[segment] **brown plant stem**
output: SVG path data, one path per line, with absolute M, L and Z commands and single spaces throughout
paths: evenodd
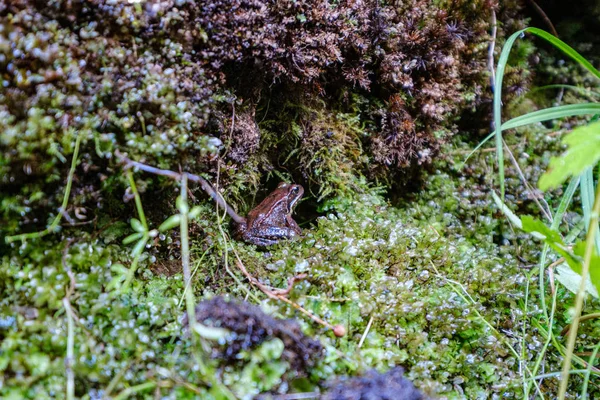
M 180 181 L 184 175 L 189 180 L 200 184 L 201 188 L 221 207 L 225 210 L 230 217 L 237 223 L 244 223 L 246 220 L 235 212 L 225 201 L 221 195 L 217 193 L 210 183 L 200 176 L 186 172 L 178 173 L 174 171 L 161 169 L 129 159 L 118 150 L 114 153 L 125 166 L 125 168 L 134 168 L 157 175 L 165 176 L 178 181 Z
M 292 277 L 288 281 L 288 287 L 285 289 L 272 289 L 263 284 L 249 274 L 242 262 L 237 257 L 236 261 L 236 265 L 251 283 L 257 287 L 270 298 L 285 302 L 304 314 L 316 322 L 332 330 L 337 337 L 345 336 L 345 329 L 343 326 L 339 325 L 334 326 L 316 316 L 298 304 L 288 299 L 286 296 L 292 289 L 296 281 L 306 278 L 306 274 L 302 274 Z

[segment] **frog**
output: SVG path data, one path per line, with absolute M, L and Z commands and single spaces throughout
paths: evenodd
M 248 213 L 247 217 L 236 224 L 234 236 L 239 240 L 262 247 L 272 246 L 282 240 L 293 239 L 301 235 L 301 229 L 292 217 L 293 210 L 303 195 L 304 191 L 302 185 L 281 182 L 274 191 L 269 194 L 262 202 Z

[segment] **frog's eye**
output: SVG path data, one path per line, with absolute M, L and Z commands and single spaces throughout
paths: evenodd
M 294 186 L 291 190 L 292 194 L 298 194 L 299 192 L 299 188 L 296 186 Z

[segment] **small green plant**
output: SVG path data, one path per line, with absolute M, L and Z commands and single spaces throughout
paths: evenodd
M 541 305 L 544 312 L 545 325 L 537 328 L 546 332 L 546 342 L 543 350 L 537 358 L 525 388 L 524 398 L 528 398 L 532 385 L 535 381 L 542 361 L 551 342 L 564 357 L 563 366 L 560 376 L 559 399 L 565 398 L 569 376 L 574 373 L 581 373 L 585 377 L 581 395 L 586 396 L 587 384 L 590 374 L 599 375 L 598 370 L 592 367 L 595 357 L 588 363 L 574 355 L 576 337 L 586 292 L 592 292 L 597 298 L 600 287 L 600 237 L 597 233 L 600 210 L 600 186 L 594 183 L 593 169 L 600 159 L 600 123 L 594 122 L 576 128 L 562 139 L 567 149 L 561 156 L 552 158 L 547 171 L 543 174 L 538 183 L 539 190 L 545 191 L 562 186 L 570 177 L 570 181 L 553 216 L 548 214 L 550 225 L 530 216 L 517 217 L 503 203 L 505 191 L 504 158 L 504 143 L 502 132 L 509 129 L 555 119 L 574 116 L 595 115 L 600 114 L 600 103 L 582 103 L 556 106 L 525 114 L 502 123 L 502 82 L 511 49 L 515 41 L 527 32 L 544 39 L 576 61 L 594 76 L 600 79 L 600 72 L 572 48 L 551 34 L 536 28 L 527 28 L 513 34 L 506 42 L 499 59 L 496 71 L 494 105 L 494 124 L 496 128 L 478 147 L 491 137 L 495 136 L 500 196 L 493 194 L 495 202 L 514 225 L 545 243 L 539 261 L 539 289 Z M 551 249 L 561 257 L 556 263 L 566 265 L 570 272 L 555 275 L 562 284 L 576 294 L 574 310 L 566 347 L 558 342 L 552 329 L 556 307 L 556 291 L 554 295 L 549 315 L 544 295 L 547 283 L 544 278 L 548 253 Z M 558 229 L 565 213 L 571 203 L 578 184 L 580 188 L 580 195 L 587 234 L 583 240 L 577 240 L 579 230 L 562 236 Z M 578 370 L 572 369 L 572 360 L 586 368 Z M 591 280 L 592 286 L 588 286 L 587 279 Z

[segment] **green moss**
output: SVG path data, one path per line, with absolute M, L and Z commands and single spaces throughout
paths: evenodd
M 131 232 L 124 223 L 108 227 L 97 240 L 85 235 L 68 245 L 55 243 L 50 239 L 15 245 L 0 266 L 0 286 L 5 296 L 0 300 L 2 396 L 50 397 L 64 394 L 64 359 L 66 352 L 66 317 L 62 301 L 69 283 L 66 267 L 73 271 L 76 284 L 70 301 L 78 317 L 75 330 L 77 395 L 99 396 L 117 375 L 113 393 L 147 382 L 170 382 L 159 390 L 165 395 L 189 398 L 195 389 L 203 393 L 222 389 L 210 389 L 206 382 L 215 375 L 239 397 L 277 388 L 283 382 L 309 390 L 335 375 L 357 374 L 371 367 L 384 370 L 400 363 L 408 369 L 406 376 L 430 395 L 473 398 L 493 396 L 520 397 L 519 361 L 507 345 L 519 349 L 523 327 L 528 345 L 526 359 L 529 363 L 544 339 L 522 319 L 523 285 L 529 278 L 507 248 L 494 244 L 499 234 L 513 238 L 492 215 L 484 193 L 475 183 L 485 161 L 477 159 L 471 163 L 469 177 L 447 165 L 425 182 L 427 190 L 410 202 L 392 208 L 379 190 L 374 190 L 330 201 L 325 215 L 315 220 L 301 240 L 275 246 L 266 253 L 256 251 L 253 247 L 232 242 L 249 271 L 267 284 L 284 288 L 290 276 L 305 272 L 309 276 L 296 284 L 290 298 L 331 323 L 345 325 L 348 335 L 339 338 L 282 303 L 267 300 L 264 305 L 280 316 L 298 318 L 306 333 L 316 336 L 326 345 L 326 355 L 306 380 L 296 382 L 294 371 L 276 359 L 281 347 L 276 340 L 246 353 L 237 365 L 227 367 L 218 360 L 207 360 L 206 369 L 201 373 L 192 354 L 193 344 L 181 332 L 179 303 L 183 289 L 181 272 L 167 275 L 151 273 L 158 261 L 150 248 L 142 263 L 129 295 L 120 295 L 107 289 L 110 282 L 123 273 L 117 263 L 129 264 L 127 249 L 113 243 Z M 193 260 L 200 266 L 194 280 L 194 293 L 199 297 L 208 292 L 245 296 L 248 289 L 260 298 L 265 296 L 245 284 L 238 286 L 224 271 L 223 245 L 217 232 L 194 236 Z M 207 232 L 216 229 L 212 206 L 205 207 L 191 231 Z M 227 266 L 242 281 L 243 277 L 231 263 L 231 253 Z M 171 233 L 161 242 L 172 240 L 176 249 L 177 234 Z M 548 359 L 548 368 L 558 368 L 558 360 Z M 140 391 L 135 397 L 151 396 L 151 391 Z M 370 320 L 370 328 L 359 349 L 359 344 Z M 537 312 L 534 306 L 527 311 L 534 317 Z M 585 329 L 597 329 L 592 320 Z

